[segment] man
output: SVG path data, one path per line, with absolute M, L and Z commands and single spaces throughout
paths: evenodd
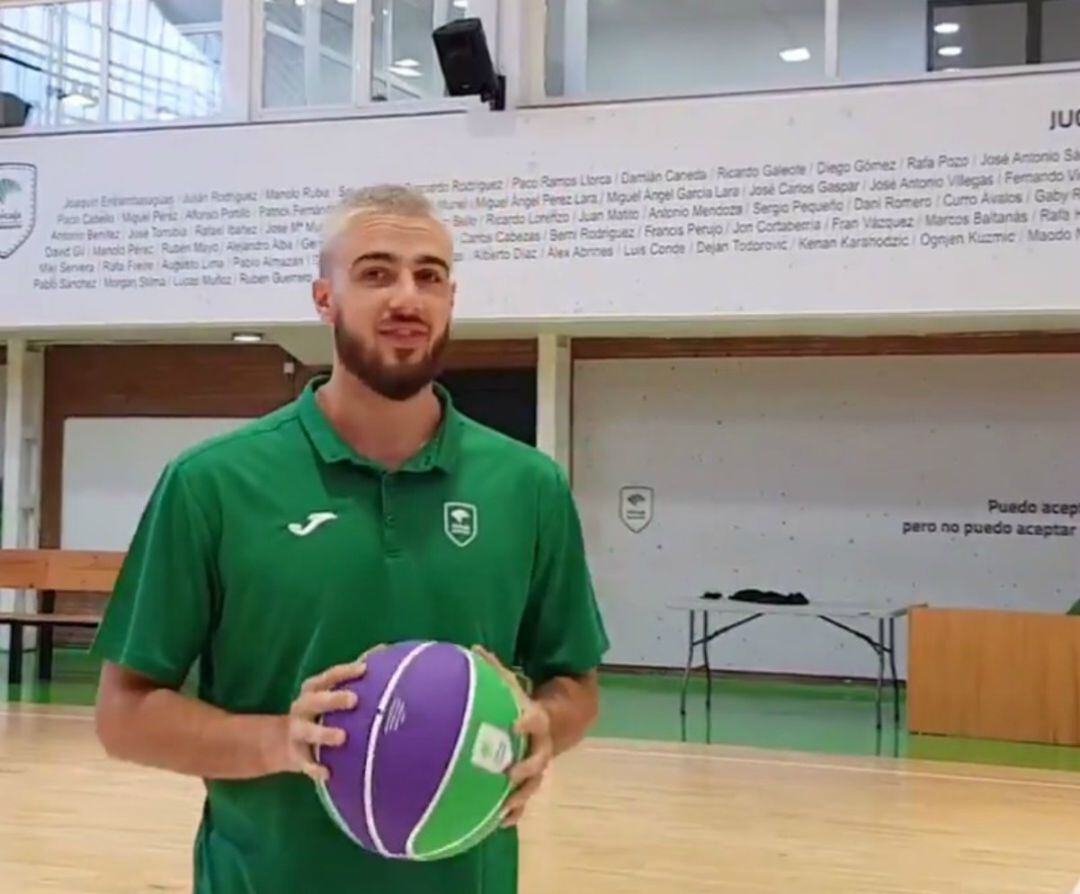
M 460 415 L 435 379 L 446 344 L 455 294 L 451 238 L 424 198 L 404 188 L 378 187 L 352 195 L 328 220 L 313 297 L 319 317 L 333 329 L 334 361 L 330 376 L 313 380 L 296 401 L 260 420 L 186 451 L 165 469 L 141 519 L 93 649 L 104 661 L 97 707 L 97 733 L 111 756 L 206 779 L 208 794 L 195 847 L 195 894 L 513 894 L 517 884 L 517 824 L 550 759 L 580 741 L 597 713 L 596 668 L 608 644 L 591 588 L 578 516 L 564 476 L 548 457 Z M 423 637 L 477 647 L 503 670 L 516 664 L 533 683 L 520 726 L 531 742 L 526 758 L 508 772 L 515 788 L 502 829 L 464 856 L 426 864 L 390 860 L 362 851 L 333 824 L 318 800 L 313 780 L 324 777 L 314 746 L 340 746 L 339 734 L 316 723 L 320 713 L 354 706 L 335 684 L 363 673 L 362 655 L 379 644 Z M 198 697 L 184 695 L 182 685 L 198 659 Z

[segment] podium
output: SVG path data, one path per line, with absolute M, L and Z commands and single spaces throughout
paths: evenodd
M 909 732 L 1058 745 L 1080 745 L 1080 616 L 1014 611 L 920 607 L 913 609 L 909 620 L 908 701 Z

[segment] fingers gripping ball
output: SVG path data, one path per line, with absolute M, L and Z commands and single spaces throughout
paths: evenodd
M 447 643 L 410 641 L 373 651 L 367 658 L 365 675 L 342 684 L 357 694 L 357 708 L 329 713 L 320 718 L 323 724 L 344 729 L 347 739 L 343 746 L 322 748 L 316 758 L 329 770 L 329 780 L 317 783 L 319 795 L 330 817 L 357 845 L 386 857 L 415 860 L 433 860 L 451 857 L 472 848 L 499 827 L 503 804 L 512 789 L 506 771 L 524 757 L 526 738 L 512 731 L 522 709 L 511 686 L 490 663 L 467 649 Z

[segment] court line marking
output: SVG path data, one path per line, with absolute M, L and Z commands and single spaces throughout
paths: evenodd
M 0 708 L 0 717 L 27 718 L 39 718 L 59 720 L 71 720 L 88 721 L 94 719 L 94 711 L 92 707 L 74 709 L 69 713 L 59 713 L 44 711 L 28 710 L 25 706 L 19 709 Z
M 836 763 L 837 764 L 794 760 L 779 757 L 769 758 L 765 757 L 757 758 L 745 756 L 657 751 L 645 749 L 620 748 L 612 746 L 585 746 L 590 753 L 663 758 L 671 760 L 758 765 L 773 767 L 789 767 L 794 769 L 832 771 L 911 778 L 1026 786 L 1074 791 L 1080 790 L 1080 780 L 1076 783 L 1057 781 L 962 774 L 949 774 L 916 768 L 904 767 L 893 768 Z M 1070 772 L 1061 770 L 1016 767 L 1017 770 L 1032 772 Z

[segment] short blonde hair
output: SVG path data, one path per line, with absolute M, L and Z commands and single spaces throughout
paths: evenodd
M 327 216 L 323 226 L 319 262 L 320 275 L 326 275 L 326 262 L 329 245 L 352 219 L 359 214 L 371 212 L 430 218 L 443 224 L 433 203 L 421 191 L 405 185 L 393 184 L 378 184 L 349 191 Z

